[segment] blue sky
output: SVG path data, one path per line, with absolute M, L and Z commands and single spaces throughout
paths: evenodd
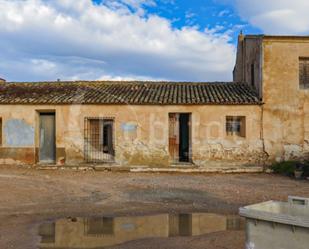
M 58 79 L 65 80 L 158 80 L 181 81 L 231 81 L 235 59 L 237 36 L 242 29 L 245 34 L 258 34 L 305 35 L 309 33 L 309 0 L 303 0 L 186 0 L 67 0 L 0 0 L 0 77 L 12 81 L 49 81 Z
M 263 33 L 262 30 L 251 25 L 240 17 L 231 2 L 222 0 L 174 0 L 160 0 L 155 2 L 155 4 L 143 5 L 146 12 L 146 17 L 150 15 L 157 15 L 171 20 L 172 26 L 175 28 L 181 28 L 185 26 L 196 26 L 201 32 L 206 28 L 213 28 L 217 27 L 221 29 L 222 33 L 234 28 L 233 32 L 231 35 L 235 44 L 237 41 L 237 37 L 241 29 L 244 33 L 251 34 L 258 34 Z M 109 1 L 99 0 L 93 0 L 94 3 L 99 4 L 105 4 Z M 133 13 L 135 8 L 130 8 Z

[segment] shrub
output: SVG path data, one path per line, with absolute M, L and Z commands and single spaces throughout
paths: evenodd
M 271 166 L 271 168 L 274 172 L 275 173 L 287 176 L 293 176 L 296 168 L 299 163 L 298 161 L 286 161 L 282 162 L 276 163 Z
M 276 163 L 271 166 L 271 168 L 274 172 L 275 173 L 287 176 L 294 176 L 294 171 L 298 169 L 303 171 L 303 177 L 309 177 L 309 161 L 302 162 L 296 161 L 286 161 L 282 162 Z
M 309 177 L 309 161 L 307 161 L 304 163 L 303 172 L 304 170 L 303 176 L 305 177 Z

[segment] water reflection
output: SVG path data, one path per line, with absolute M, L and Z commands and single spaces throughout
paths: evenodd
M 39 234 L 41 238 L 40 248 L 93 248 L 110 246 L 123 243 L 128 241 L 147 238 L 164 238 L 178 236 L 194 236 L 201 235 L 228 230 L 239 230 L 244 228 L 244 220 L 237 216 L 227 216 L 210 213 L 193 213 L 191 214 L 161 214 L 148 216 L 114 217 L 98 217 L 78 218 L 62 219 L 55 222 L 42 224 L 39 229 Z

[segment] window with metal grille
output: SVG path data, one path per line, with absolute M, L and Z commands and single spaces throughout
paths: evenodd
M 226 119 L 226 132 L 228 136 L 237 136 L 244 137 L 246 136 L 245 117 L 243 116 L 227 116 Z
M 97 163 L 104 162 L 110 162 L 114 161 L 115 152 L 114 147 L 114 118 L 97 118 L 87 117 L 85 118 L 84 145 L 84 157 L 87 162 Z
M 86 235 L 91 236 L 96 236 L 113 235 L 114 233 L 114 218 L 108 217 L 103 217 L 101 218 L 88 218 L 84 220 L 85 232 Z
M 309 87 L 309 58 L 299 58 L 299 83 L 300 89 L 308 89 Z

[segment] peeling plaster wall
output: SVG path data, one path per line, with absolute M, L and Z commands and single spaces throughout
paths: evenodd
M 168 167 L 171 162 L 168 147 L 168 114 L 178 112 L 192 113 L 192 157 L 195 164 L 202 167 L 210 167 L 218 165 L 252 165 L 261 164 L 266 160 L 260 136 L 261 128 L 261 107 L 256 105 L 250 106 L 223 106 L 215 105 L 201 106 L 197 105 L 185 106 L 159 106 L 89 105 L 36 106 L 28 105 L 9 105 L 0 107 L 0 115 L 5 123 L 13 119 L 23 120 L 27 125 L 28 133 L 35 134 L 34 144 L 31 148 L 36 152 L 33 159 L 37 161 L 38 141 L 38 124 L 37 111 L 56 110 L 56 130 L 57 164 L 66 164 L 84 163 L 84 117 L 115 117 L 115 134 L 116 163 L 120 165 L 141 165 L 157 167 Z M 225 130 L 225 118 L 232 115 L 239 116 L 246 116 L 246 138 L 228 137 Z M 5 142 L 4 147 L 13 148 L 12 144 Z M 22 162 L 24 155 L 20 153 Z M 28 127 L 34 127 L 34 131 Z
M 26 113 L 27 109 L 20 108 L 11 108 L 7 106 L 0 106 L 0 116 L 2 119 L 3 128 L 2 126 L 2 146 L 0 146 L 0 164 L 31 164 L 35 163 L 35 152 L 34 143 L 35 133 L 34 135 L 35 127 L 34 129 L 35 112 Z
M 24 120 L 20 119 L 10 119 L 5 122 L 4 123 L 4 127 L 3 131 L 4 131 L 3 137 L 5 138 L 6 144 L 9 147 L 29 147 L 34 146 L 34 127 L 26 123 Z
M 289 38 L 264 38 L 263 47 L 264 54 L 263 73 L 264 110 L 263 121 L 263 130 L 265 141 L 265 150 L 269 155 L 271 160 L 277 160 L 275 161 L 286 160 L 308 158 L 309 146 L 308 147 L 309 137 L 309 90 L 299 90 L 299 57 L 309 57 L 309 40 L 300 38 L 295 39 Z

